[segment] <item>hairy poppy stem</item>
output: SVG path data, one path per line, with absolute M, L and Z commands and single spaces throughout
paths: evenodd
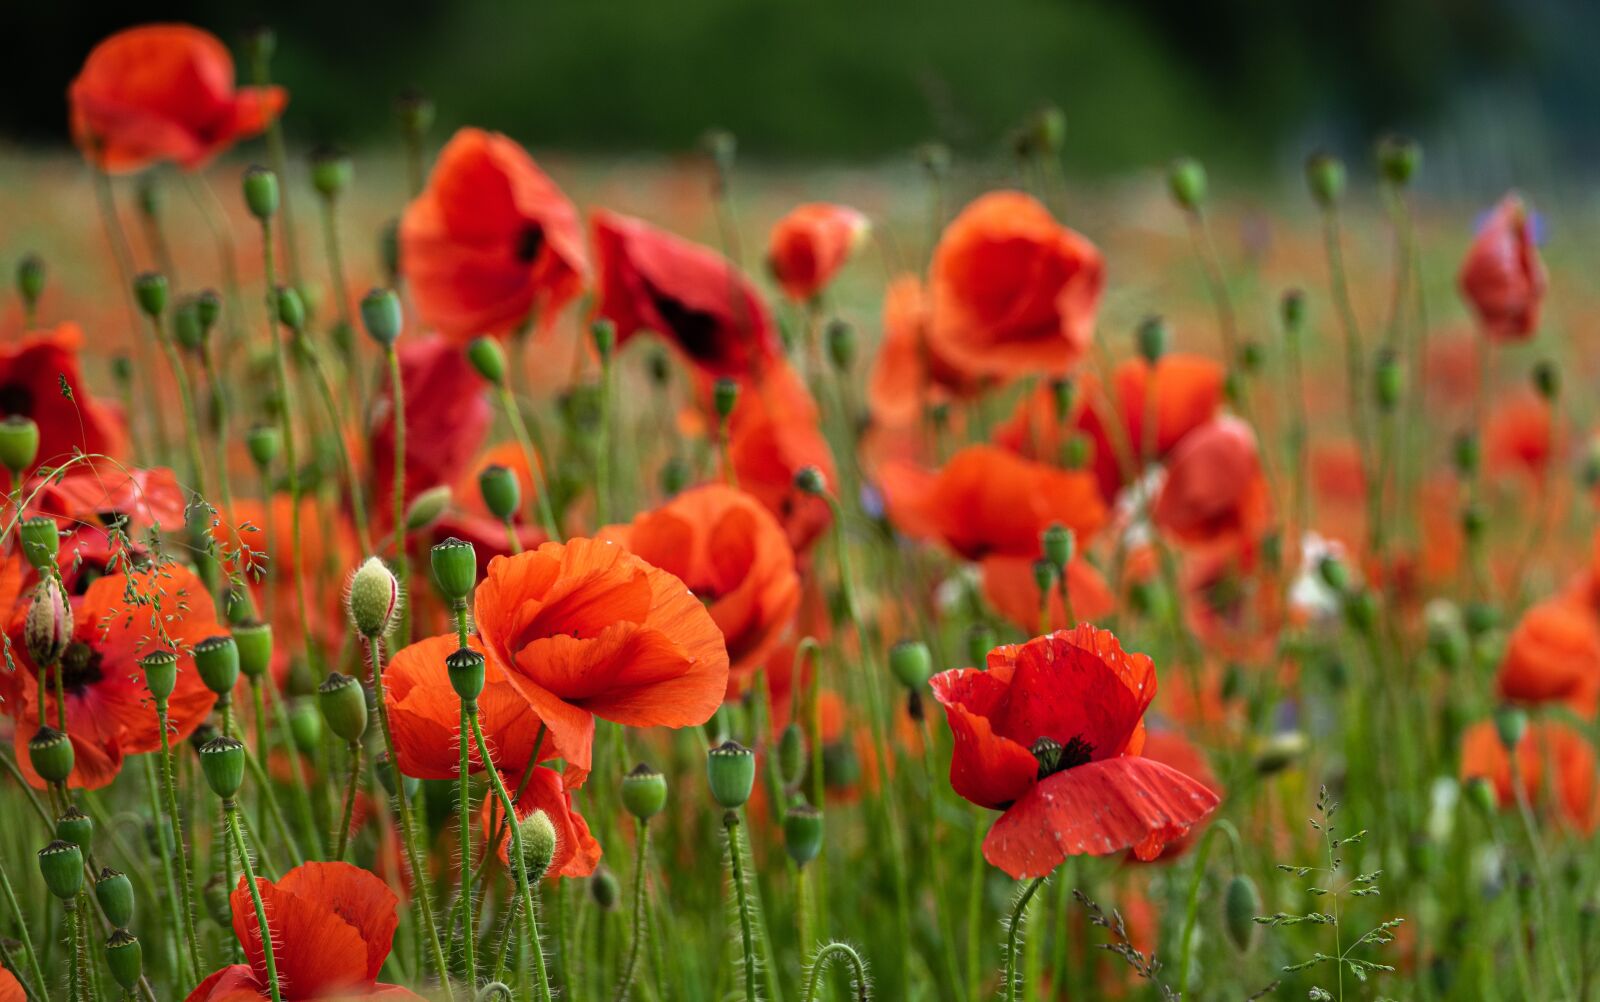
M 634 979 L 643 940 L 648 936 L 648 924 L 645 917 L 649 832 L 647 819 L 640 818 L 636 820 L 635 877 L 631 910 L 632 940 L 614 998 L 616 1002 L 626 1002 Z
M 510 425 L 524 459 L 529 468 L 537 512 L 543 529 L 550 540 L 560 540 L 560 535 L 543 473 L 541 458 L 532 441 L 526 424 L 509 385 L 507 376 L 498 381 L 495 388 L 502 408 Z
M 84 959 L 82 953 L 79 932 L 79 916 L 75 901 L 67 900 L 64 904 L 67 938 L 70 945 L 71 959 L 69 964 L 68 993 L 69 1002 L 80 1002 L 83 994 L 82 986 Z
M 349 745 L 350 765 L 349 774 L 336 850 L 334 857 L 334 861 L 343 861 L 348 843 L 356 797 L 360 789 L 362 758 L 362 746 L 360 741 L 350 741 Z
M 312 375 L 328 417 L 347 488 L 357 539 L 364 553 L 372 550 L 368 516 L 361 480 L 343 433 L 344 423 L 318 348 L 301 333 L 298 337 L 303 356 Z
M 476 935 L 472 894 L 470 768 L 470 704 L 464 699 L 461 703 L 461 720 L 458 740 L 460 760 L 459 764 L 457 801 L 460 854 L 459 880 L 461 884 L 460 894 L 464 919 L 462 938 L 463 961 L 469 988 L 475 990 L 477 981 L 477 967 L 475 955 Z
M 864 962 L 855 949 L 843 942 L 835 941 L 823 945 L 814 954 L 809 966 L 809 974 L 802 1002 L 814 1002 L 821 977 L 831 962 L 837 960 L 846 964 L 854 987 L 857 1002 L 867 1002 L 870 998 L 870 986 L 866 973 Z
M 172 338 L 165 329 L 158 316 L 147 316 L 150 329 L 162 352 L 178 389 L 183 418 L 186 450 L 192 468 L 193 484 L 193 493 L 202 498 L 207 494 L 206 481 L 206 472 L 200 436 L 200 427 L 191 384 L 185 367 Z
M 394 572 L 401 589 L 407 585 L 408 563 L 405 547 L 406 520 L 405 515 L 406 500 L 405 495 L 406 474 L 405 470 L 406 422 L 405 396 L 399 354 L 391 342 L 386 349 L 392 401 L 394 430 L 393 517 Z M 403 605 L 399 611 L 395 634 L 399 643 L 410 642 L 409 609 Z
M 94 171 L 96 194 L 102 219 L 124 292 L 124 301 L 129 313 L 131 333 L 137 333 L 139 311 L 133 290 L 134 268 L 131 249 L 119 216 L 109 174 L 98 169 Z M 131 434 L 133 429 L 133 412 L 128 413 L 130 438 L 135 444 L 136 455 L 143 459 L 149 459 L 152 452 L 158 457 L 167 455 L 168 445 L 161 407 L 146 409 L 153 421 L 154 449 L 148 439 L 143 440 L 143 450 L 138 449 L 140 438 Z M 128 356 L 133 368 L 134 382 L 143 387 L 153 398 L 157 397 L 151 375 L 151 367 L 144 339 L 134 336 L 135 346 Z
M 158 699 L 156 705 L 161 742 L 161 764 L 162 782 L 175 848 L 181 898 L 179 904 L 181 912 L 179 925 L 183 933 L 187 949 L 186 958 L 191 976 L 198 982 L 203 968 L 194 918 L 194 894 L 188 857 L 179 810 L 174 771 L 174 759 L 169 737 L 168 703 L 166 699 Z
M 1031 881 L 1018 897 L 1008 922 L 1006 952 L 1004 960 L 1003 979 L 1003 988 L 1007 1002 L 1014 1002 L 1018 999 L 1019 979 L 1016 962 L 1021 929 L 1029 903 L 1047 878 L 1039 877 Z
M 283 1002 L 278 978 L 272 933 L 239 818 L 239 812 L 236 802 L 230 799 L 224 803 L 229 831 L 237 855 L 240 860 L 243 877 L 250 891 L 261 942 L 272 1002 Z
M 337 320 L 344 329 L 344 339 L 335 339 L 346 371 L 345 375 L 353 396 L 357 413 L 364 416 L 367 412 L 365 379 L 358 357 L 349 302 L 349 288 L 346 278 L 342 247 L 337 220 L 337 198 L 331 195 L 323 199 L 320 213 L 322 220 Z
M 756 1002 L 757 998 L 753 926 L 744 869 L 742 841 L 739 834 L 741 820 L 736 810 L 729 810 L 724 814 L 723 823 L 728 835 L 728 846 L 731 876 L 736 892 L 741 928 L 745 1002 Z
M 40 999 L 46 998 L 45 992 L 46 980 L 28 930 L 28 926 L 3 863 L 0 860 L 0 892 L 14 920 L 24 957 L 28 964 L 33 986 L 36 990 L 32 992 L 33 996 Z

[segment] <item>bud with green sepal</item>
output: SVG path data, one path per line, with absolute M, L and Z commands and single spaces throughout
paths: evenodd
M 260 166 L 251 166 L 244 174 L 242 184 L 244 198 L 248 209 L 253 217 L 265 224 L 277 213 L 280 202 L 280 193 L 277 175 L 270 169 Z
M 369 336 L 378 344 L 386 349 L 392 348 L 400 335 L 403 327 L 403 315 L 399 299 L 392 289 L 374 288 L 361 299 L 360 310 L 363 324 Z
M 1204 165 L 1192 157 L 1179 157 L 1169 165 L 1167 176 L 1168 188 L 1175 202 L 1185 211 L 1198 211 L 1206 201 L 1208 190 L 1208 180 Z
M 819 855 L 822 847 L 824 832 L 823 816 L 819 810 L 805 802 L 790 806 L 786 811 L 783 820 L 785 848 L 790 857 L 798 867 L 804 867 Z
M 481 471 L 478 478 L 480 493 L 487 508 L 495 517 L 503 521 L 512 519 L 521 506 L 521 484 L 516 472 L 503 465 L 491 464 Z
M 26 472 L 33 467 L 38 453 L 40 439 L 39 428 L 32 418 L 22 415 L 13 414 L 0 421 L 0 465 L 12 474 L 13 485 L 18 483 Z
M 379 557 L 370 557 L 351 575 L 346 603 L 351 622 L 362 636 L 371 639 L 383 636 L 388 630 L 398 612 L 402 597 L 398 580 Z

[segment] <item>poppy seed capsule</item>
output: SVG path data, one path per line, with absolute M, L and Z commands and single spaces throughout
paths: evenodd
M 1290 335 L 1297 335 L 1304 326 L 1306 314 L 1306 301 L 1304 291 L 1295 287 L 1285 292 L 1280 302 L 1280 319 L 1285 332 Z
M 663 493 L 669 497 L 675 496 L 682 491 L 687 484 L 690 474 L 689 467 L 682 457 L 672 456 L 663 463 L 658 478 L 659 484 Z
M 445 661 L 450 682 L 462 703 L 470 707 L 475 705 L 484 688 L 485 680 L 486 658 L 481 652 L 468 648 L 461 648 L 446 656 Z
M 707 756 L 707 768 L 708 782 L 714 800 L 725 809 L 734 810 L 742 806 L 748 801 L 753 787 L 755 775 L 755 758 L 754 751 L 730 740 L 709 750 Z
M 229 697 L 241 674 L 239 648 L 232 635 L 222 634 L 203 639 L 194 646 L 193 655 L 198 674 L 207 687 L 223 701 Z
M 1398 405 L 1403 395 L 1405 379 L 1404 369 L 1397 355 L 1391 351 L 1384 351 L 1379 354 L 1374 367 L 1374 398 L 1380 410 L 1384 412 L 1390 412 Z
M 1314 199 L 1321 208 L 1328 209 L 1336 205 L 1343 195 L 1346 179 L 1345 166 L 1340 159 L 1326 152 L 1319 152 L 1308 158 L 1305 169 L 1308 187 Z
M 92 848 L 94 826 L 91 818 L 75 805 L 69 805 L 65 812 L 56 819 L 54 830 L 55 838 L 86 848 Z
M 59 551 L 60 537 L 58 526 L 53 518 L 41 515 L 27 518 L 21 524 L 19 531 L 23 551 L 30 565 L 41 571 L 54 565 Z
M 281 450 L 282 440 L 280 429 L 273 425 L 256 425 L 245 432 L 245 443 L 253 461 L 259 470 L 264 470 L 272 464 Z
M 109 922 L 115 927 L 124 928 L 131 924 L 135 907 L 134 892 L 130 878 L 122 872 L 109 868 L 102 868 L 94 884 L 95 897 Z
M 134 288 L 136 300 L 141 310 L 147 317 L 157 318 L 165 311 L 168 294 L 168 283 L 165 275 L 155 272 L 146 272 L 137 276 L 134 281 Z
M 453 498 L 453 492 L 449 485 L 441 484 L 423 491 L 414 498 L 406 510 L 405 520 L 407 531 L 414 533 L 430 527 L 442 517 Z
M 803 729 L 797 722 L 792 722 L 781 732 L 776 751 L 776 760 L 778 765 L 780 781 L 785 788 L 791 788 L 798 785 L 804 774 L 808 751 L 806 737 Z
M 482 378 L 491 384 L 500 385 L 505 375 L 505 356 L 497 340 L 488 336 L 482 336 L 475 339 L 468 345 L 466 352 L 469 362 Z
M 1483 506 L 1474 501 L 1470 500 L 1463 505 L 1460 515 L 1460 526 L 1463 534 L 1469 542 L 1479 540 L 1487 526 L 1487 515 Z
M 1080 432 L 1074 432 L 1062 443 L 1062 465 L 1069 470 L 1078 470 L 1086 466 L 1090 455 L 1091 444 L 1087 437 Z
M 171 323 L 174 338 L 181 347 L 190 352 L 197 352 L 203 347 L 205 339 L 205 330 L 201 323 L 198 309 L 194 300 L 186 300 L 179 303 L 174 311 Z
M 394 575 L 380 558 L 374 556 L 367 559 L 351 576 L 347 597 L 347 606 L 351 621 L 361 635 L 370 639 L 380 637 L 386 633 L 399 607 L 401 596 L 399 584 Z
M 271 624 L 262 622 L 246 622 L 235 626 L 231 631 L 239 656 L 240 670 L 247 678 L 256 679 L 262 677 L 270 666 L 273 653 L 273 636 Z
M 1420 167 L 1422 152 L 1419 144 L 1414 139 L 1390 133 L 1380 138 L 1376 148 L 1376 158 L 1380 174 L 1386 181 L 1398 187 L 1404 187 L 1410 182 Z
M 472 543 L 452 536 L 432 547 L 430 553 L 430 563 L 435 583 L 442 597 L 454 605 L 463 605 L 473 592 L 477 577 L 477 561 L 475 549 Z
M 1476 433 L 1470 431 L 1462 431 L 1455 439 L 1453 450 L 1453 459 L 1457 472 L 1465 477 L 1475 474 L 1480 465 L 1481 451 Z
M 216 291 L 207 288 L 192 298 L 195 309 L 195 313 L 200 323 L 203 333 L 209 333 L 220 316 L 222 304 L 221 298 Z
M 314 753 L 320 744 L 322 733 L 322 718 L 318 708 L 305 699 L 297 699 L 291 704 L 289 715 L 290 732 L 295 748 L 303 754 L 310 755 Z
M 13 476 L 14 481 L 34 465 L 39 446 L 39 430 L 37 424 L 29 417 L 13 414 L 0 421 L 0 462 Z
M 1553 402 L 1559 395 L 1560 389 L 1560 374 L 1554 363 L 1546 359 L 1538 362 L 1532 370 L 1532 381 L 1535 389 L 1542 399 Z
M 354 677 L 336 672 L 331 672 L 318 688 L 318 704 L 326 723 L 333 734 L 348 743 L 359 740 L 366 731 L 368 724 L 368 709 L 364 689 Z
M 824 833 L 823 817 L 820 811 L 810 805 L 802 803 L 788 808 L 784 816 L 783 825 L 786 851 L 797 866 L 803 867 L 812 861 L 820 854 Z
M 992 627 L 984 623 L 975 623 L 969 629 L 966 635 L 968 660 L 973 664 L 983 667 L 986 663 L 988 654 L 996 645 L 996 636 Z
M 1206 200 L 1208 185 L 1207 175 L 1204 166 L 1193 157 L 1179 157 L 1169 165 L 1167 178 L 1169 190 L 1176 203 L 1182 208 L 1189 211 L 1197 210 Z
M 740 389 L 738 382 L 733 378 L 724 376 L 717 379 L 713 388 L 713 404 L 719 421 L 725 422 L 730 416 L 736 406 L 739 397 Z
M 18 262 L 16 273 L 16 287 L 26 306 L 30 309 L 36 304 L 42 293 L 46 276 L 46 268 L 42 259 L 37 254 L 29 253 Z
M 278 179 L 275 173 L 267 168 L 257 165 L 249 168 L 243 175 L 242 186 L 245 202 L 251 214 L 259 221 L 269 221 L 277 212 L 280 199 Z
M 910 689 L 918 689 L 926 683 L 932 674 L 931 652 L 926 644 L 920 640 L 908 639 L 897 643 L 890 648 L 888 657 L 890 670 L 894 676 L 901 684 Z
M 480 473 L 478 479 L 480 494 L 486 507 L 495 517 L 503 521 L 512 518 L 521 506 L 520 481 L 515 471 L 503 465 L 493 464 L 485 467 Z
M 57 784 L 66 782 L 73 770 L 75 763 L 75 751 L 68 736 L 52 727 L 45 726 L 38 729 L 29 741 L 28 752 L 30 765 L 39 776 L 47 782 Z
M 143 673 L 146 686 L 158 707 L 165 704 L 176 686 L 178 666 L 176 653 L 170 650 L 162 649 L 150 652 L 137 660 Z
M 138 983 L 142 975 L 142 947 L 137 937 L 125 928 L 116 928 L 107 940 L 105 950 L 107 966 L 111 972 L 115 981 L 126 991 L 131 991 Z
M 324 147 L 313 152 L 311 159 L 311 178 L 313 186 L 324 198 L 332 200 L 348 188 L 353 178 L 353 160 L 340 150 Z
M 1057 576 L 1060 572 L 1059 567 L 1046 557 L 1042 557 L 1033 561 L 1032 570 L 1035 584 L 1038 591 L 1042 594 L 1046 594 L 1054 587 Z
M 1350 574 L 1347 565 L 1337 557 L 1332 555 L 1326 555 L 1318 563 L 1318 574 L 1326 585 L 1335 592 L 1342 594 L 1346 592 L 1350 586 Z
M 841 319 L 836 318 L 829 323 L 826 332 L 826 345 L 830 360 L 837 371 L 842 373 L 850 370 L 856 354 L 856 339 L 853 325 Z
M 58 664 L 72 641 L 75 620 L 70 601 L 59 579 L 52 574 L 43 578 L 36 587 L 24 621 L 24 646 L 36 666 L 46 667 Z
M 826 492 L 827 487 L 825 478 L 821 470 L 815 466 L 805 466 L 795 474 L 795 486 L 801 491 L 808 494 L 819 496 Z
M 242 785 L 245 765 L 245 748 L 242 742 L 232 737 L 223 736 L 212 739 L 199 749 L 198 754 L 207 783 L 215 794 L 225 801 L 232 800 Z
M 369 336 L 382 347 L 391 348 L 400 335 L 403 325 L 403 316 L 398 296 L 390 289 L 376 288 L 369 291 L 361 300 L 360 311 L 364 326 Z
M 552 821 L 543 809 L 535 809 L 532 813 L 517 822 L 522 848 L 523 860 L 529 884 L 535 884 L 548 873 L 557 848 L 558 836 Z
M 1527 731 L 1528 719 L 1526 711 L 1514 706 L 1501 706 L 1495 710 L 1493 720 L 1495 729 L 1501 743 L 1508 753 L 1513 751 L 1521 742 Z
M 621 799 L 627 812 L 640 821 L 646 821 L 664 809 L 668 794 L 668 787 L 664 775 L 652 767 L 641 762 L 623 777 L 621 784 Z
M 299 333 L 304 329 L 306 321 L 306 309 L 304 300 L 294 288 L 281 286 L 275 292 L 276 311 L 280 323 L 294 332 Z
M 1492 784 L 1486 777 L 1476 776 L 1467 780 L 1464 790 L 1468 801 L 1480 810 L 1487 817 L 1492 817 L 1498 806 L 1498 797 Z
M 1261 898 L 1254 882 L 1246 874 L 1238 874 L 1228 883 L 1224 896 L 1224 926 L 1229 938 L 1241 953 L 1249 953 L 1255 944 L 1258 928 L 1254 918 L 1262 912 Z
M 592 899 L 603 911 L 613 911 L 617 906 L 620 896 L 620 885 L 612 872 L 601 863 L 589 880 Z
M 83 880 L 83 858 L 80 846 L 57 839 L 51 842 L 38 852 L 39 869 L 48 890 L 59 899 L 67 901 L 75 897 L 82 888 Z
M 602 363 L 609 362 L 616 347 L 617 335 L 615 323 L 608 318 L 601 318 L 594 321 L 590 329 L 591 337 L 597 353 Z

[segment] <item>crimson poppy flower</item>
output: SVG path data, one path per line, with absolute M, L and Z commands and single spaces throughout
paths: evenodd
M 1592 717 L 1600 703 L 1600 620 L 1579 595 L 1562 594 L 1541 602 L 1526 610 L 1509 636 L 1499 668 L 1496 688 L 1503 699 L 1525 703 L 1563 703 L 1585 718 Z
M 1064 372 L 1084 355 L 1091 341 L 1104 280 L 1104 262 L 1098 249 L 1083 236 L 1057 223 L 1040 201 L 1014 190 L 984 194 L 965 208 L 945 230 L 934 253 L 931 271 L 933 318 L 930 334 L 936 349 L 971 374 L 1004 377 Z
M 96 464 L 90 469 L 78 467 L 57 479 L 34 484 L 29 514 L 53 518 L 61 535 L 57 556 L 58 568 L 70 593 L 80 594 L 92 579 L 107 572 L 114 557 L 124 549 L 138 561 L 151 556 L 146 542 L 152 532 L 167 533 L 181 530 L 185 526 L 187 502 L 172 470 L 165 468 L 129 468 L 114 464 Z
M 1458 274 L 1459 289 L 1486 336 L 1495 341 L 1521 341 L 1530 338 L 1538 327 L 1547 281 L 1544 265 L 1535 245 L 1529 211 L 1518 194 L 1511 193 L 1504 196 L 1480 228 L 1468 250 Z
M 225 44 L 206 31 L 185 24 L 150 24 L 123 30 L 101 41 L 91 52 L 68 90 L 73 138 L 86 157 L 103 170 L 115 172 L 135 172 L 155 163 L 172 161 L 187 169 L 198 168 L 240 139 L 260 134 L 285 108 L 288 96 L 281 86 L 235 88 L 234 62 Z
M 1195 546 L 1212 545 L 1233 546 L 1255 542 L 1269 518 L 1267 492 L 1254 432 L 1246 422 L 1234 417 L 1221 415 L 1186 436 L 1165 463 L 1165 477 L 1151 513 L 1155 525 L 1182 543 Z
M 631 727 L 695 726 L 710 718 L 721 703 L 727 687 L 728 655 L 721 633 L 709 613 L 681 581 L 613 543 L 576 537 L 564 543 L 548 542 L 533 551 L 493 559 L 475 595 L 475 618 L 485 651 L 500 661 L 512 686 L 524 695 L 568 761 L 588 771 L 595 715 Z
M 772 514 L 752 496 L 736 488 L 714 484 L 684 492 L 656 510 L 639 514 L 630 524 L 603 528 L 599 538 L 615 541 L 653 565 L 676 576 L 699 598 L 724 636 L 730 664 L 730 685 L 734 687 L 768 658 L 794 619 L 802 595 L 793 553 L 783 528 Z
M 345 862 L 308 862 L 295 867 L 276 882 L 256 878 L 271 936 L 279 990 L 285 1002 L 308 1002 L 313 999 L 367 997 L 421 1001 L 422 997 L 400 986 L 376 983 L 376 979 L 390 951 L 398 920 L 396 895 L 378 876 Z M 230 1002 L 271 997 L 262 934 L 250 893 L 242 876 L 229 898 L 234 931 L 248 962 L 226 966 L 207 977 L 189 995 L 186 1002 Z
M 406 467 L 405 491 L 407 502 L 430 488 L 457 483 L 481 448 L 492 420 L 492 408 L 484 396 L 484 383 L 459 346 L 441 335 L 405 340 L 398 347 L 408 431 L 404 456 Z M 387 381 L 374 405 L 374 417 L 370 440 L 375 495 L 373 511 L 377 520 L 393 519 L 394 417 L 391 393 Z
M 1003 811 L 984 840 L 984 858 L 1017 879 L 1047 875 L 1070 854 L 1110 855 L 1132 849 L 1137 857 L 1148 861 L 1214 811 L 1219 797 L 1197 780 L 1140 754 L 1144 741 L 1143 714 L 1157 691 L 1154 665 L 1146 655 L 1125 653 L 1112 633 L 1083 625 L 1016 645 L 1000 646 L 988 654 L 987 670 L 953 669 L 932 678 L 933 695 L 944 707 L 955 741 L 950 778 L 955 792 L 977 805 Z
M 703 371 L 713 376 L 740 376 L 752 374 L 780 355 L 775 328 L 767 309 L 752 285 L 725 259 L 709 249 L 652 226 L 639 219 L 599 209 L 590 218 L 599 271 L 599 315 L 614 322 L 619 345 L 640 331 L 652 331 L 668 340 Z
M 501 778 L 509 794 L 516 796 L 515 807 L 518 820 L 526 818 L 536 810 L 543 810 L 556 830 L 556 848 L 545 879 L 586 877 L 594 873 L 602 854 L 602 848 L 591 833 L 586 820 L 573 806 L 570 788 L 561 774 L 546 766 L 538 766 L 527 774 L 528 780 L 518 796 L 518 785 L 522 782 L 523 768 L 502 769 Z M 481 809 L 484 837 L 492 837 L 491 819 L 495 817 L 495 807 L 487 798 Z M 499 859 L 506 863 L 511 844 L 510 832 L 505 831 L 496 849 Z
M 894 526 L 909 537 L 937 539 L 963 558 L 977 560 L 993 554 L 1036 557 L 1041 532 L 1056 522 L 1074 531 L 1081 542 L 1091 536 L 1105 522 L 1106 510 L 1091 474 L 1079 471 L 1066 471 L 1030 461 L 995 446 L 977 445 L 962 449 L 939 471 L 933 472 L 902 461 L 886 462 L 879 478 Z
M 12 344 L 0 347 L 0 418 L 12 416 L 30 417 L 38 426 L 40 438 L 36 465 L 60 466 L 77 452 L 121 457 L 126 447 L 125 421 L 118 408 L 97 402 L 88 392 L 79 366 L 79 352 L 83 344 L 83 333 L 76 323 L 63 323 L 52 329 L 35 332 Z M 0 470 L 0 480 L 10 490 L 10 474 Z
M 868 401 L 875 420 L 899 426 L 920 421 L 930 406 L 947 401 L 971 398 L 983 384 L 939 352 L 937 345 L 928 337 L 930 299 L 916 275 L 902 275 L 891 282 L 885 294 L 883 310 L 883 338 L 869 378 Z
M 459 342 L 484 334 L 507 335 L 533 317 L 547 326 L 584 286 L 588 269 L 578 211 L 521 146 L 503 135 L 464 127 L 441 150 L 424 191 L 407 208 L 400 224 L 400 262 L 423 323 Z
M 1034 558 L 1019 556 L 993 555 L 984 558 L 980 563 L 984 596 L 999 614 L 1018 628 L 1031 634 L 1040 628 L 1042 599 L 1034 571 Z M 1050 630 L 1071 629 L 1080 622 L 1092 622 L 1114 611 L 1116 604 L 1113 593 L 1100 571 L 1080 555 L 1076 555 L 1067 566 L 1068 597 L 1072 605 L 1072 617 L 1068 617 L 1066 608 L 1058 588 L 1052 587 L 1048 599 L 1047 617 Z
M 769 268 L 786 296 L 796 302 L 806 302 L 819 295 L 862 242 L 870 228 L 867 218 L 858 211 L 844 206 L 825 203 L 806 203 L 798 206 L 777 222 L 770 234 L 767 258 Z
M 1487 418 L 1484 434 L 1484 454 L 1487 467 L 1497 473 L 1520 473 L 1536 479 L 1542 476 L 1559 447 L 1555 415 L 1549 403 L 1531 390 L 1510 395 L 1496 403 Z
M 1594 749 L 1582 733 L 1556 720 L 1537 720 L 1530 723 L 1515 750 L 1517 775 L 1513 777 L 1512 762 L 1492 721 L 1475 722 L 1463 735 L 1460 774 L 1463 779 L 1483 778 L 1493 785 L 1501 809 L 1517 809 L 1517 780 L 1525 796 L 1584 834 L 1592 834 L 1600 824 L 1596 795 L 1596 758 Z M 1547 766 L 1553 770 L 1553 775 L 1546 776 Z
M 830 487 L 837 485 L 835 462 L 828 442 L 822 432 L 820 413 L 803 380 L 787 363 L 780 360 L 766 367 L 758 376 L 742 381 L 739 395 L 727 426 L 729 460 L 739 487 L 759 500 L 782 523 L 795 553 L 805 552 L 831 524 L 831 511 L 823 499 L 798 490 L 794 483 L 797 472 L 815 466 Z M 704 381 L 700 396 L 710 414 L 711 383 Z
M 32 662 L 22 632 L 27 609 L 20 607 L 12 618 L 9 643 L 18 671 L 0 673 L 0 695 L 6 712 L 16 718 L 17 763 L 32 784 L 41 788 L 45 785 L 32 770 L 26 752 L 27 743 L 41 723 L 56 726 L 58 714 L 53 671 L 60 671 L 66 706 L 66 728 L 75 750 L 75 766 L 68 785 L 92 790 L 106 786 L 115 778 L 125 755 L 153 752 L 161 747 L 157 713 L 150 700 L 137 659 L 156 650 L 169 648 L 179 655 L 176 687 L 169 700 L 170 740 L 185 741 L 208 715 L 216 698 L 200 679 L 189 650 L 194 643 L 223 631 L 204 583 L 183 565 L 171 564 L 97 578 L 73 604 L 74 630 L 60 664 L 45 676 L 44 705 L 39 704 L 38 667 Z M 139 596 L 141 603 L 130 603 L 129 594 Z
M 1162 728 L 1147 731 L 1141 754 L 1144 758 L 1161 763 L 1196 781 L 1214 794 L 1219 800 L 1225 796 L 1225 791 L 1212 770 L 1204 753 L 1178 731 Z M 1177 839 L 1167 843 L 1157 858 L 1161 860 L 1169 860 L 1181 854 L 1193 845 L 1206 823 L 1202 821 Z

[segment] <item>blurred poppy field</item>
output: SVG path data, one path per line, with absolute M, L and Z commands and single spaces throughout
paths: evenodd
M 278 81 L 270 29 L 230 40 L 188 23 L 150 23 L 112 32 L 78 55 L 56 143 L 0 150 L 0 487 L 0 736 L 0 1001 L 327 999 L 1027 1002 L 1067 999 L 1595 999 L 1600 978 L 1600 555 L 1595 354 L 1592 205 L 1533 169 L 1527 185 L 1468 198 L 1461 168 L 1437 190 L 1423 142 L 1385 131 L 1335 153 L 1306 148 L 1280 183 L 1214 168 L 1176 148 L 1161 169 L 1083 171 L 1067 111 L 1025 106 L 981 155 L 934 138 L 868 166 L 743 156 L 737 133 L 716 127 L 665 155 L 577 153 L 497 122 L 466 123 L 423 91 L 401 93 L 350 152 L 285 135 L 302 95 Z

